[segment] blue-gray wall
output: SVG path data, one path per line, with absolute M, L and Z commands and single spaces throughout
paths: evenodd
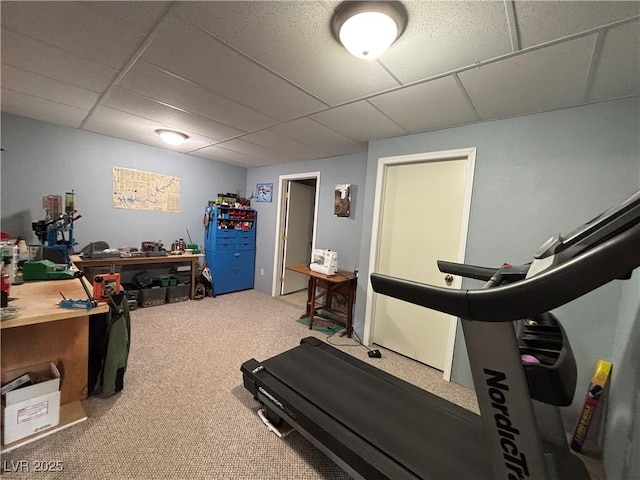
M 50 194 L 61 195 L 73 189 L 75 193 L 76 208 L 83 217 L 74 224 L 74 235 L 78 243 L 78 251 L 90 242 L 101 240 L 107 241 L 111 247 L 140 246 L 140 242 L 146 240 L 161 240 L 169 247 L 174 240 L 184 238 L 188 244 L 187 228 L 194 244 L 203 245 L 203 214 L 207 201 L 216 198 L 218 193 L 234 192 L 245 189 L 247 169 L 166 150 L 3 113 L 2 118 L 1 192 L 2 230 L 35 241 L 30 222 L 43 219 L 42 197 Z M 181 177 L 181 198 L 180 211 L 176 213 L 117 209 L 112 207 L 112 169 L 116 166 Z
M 203 206 L 218 193 L 239 190 L 248 196 L 258 183 L 274 183 L 273 203 L 253 203 L 259 213 L 255 288 L 271 293 L 279 175 L 320 171 L 320 195 L 317 246 L 338 250 L 341 268 L 360 267 L 360 281 L 355 314 L 357 331 L 362 334 L 377 160 L 381 157 L 473 147 L 477 148 L 476 167 L 467 250 L 467 262 L 479 264 L 521 263 L 530 261 L 532 252 L 551 235 L 572 229 L 640 188 L 639 102 L 634 98 L 372 142 L 367 153 L 248 170 L 181 154 L 10 115 L 2 114 L 2 230 L 32 238 L 31 221 L 42 219 L 41 197 L 75 189 L 77 210 L 84 216 L 76 225 L 76 236 L 81 246 L 94 240 L 106 240 L 114 246 L 138 245 L 141 240 L 161 239 L 166 243 L 185 236 L 187 227 L 196 243 L 201 243 Z M 614 362 L 606 430 L 605 464 L 609 478 L 637 478 L 640 470 L 638 420 L 640 413 L 638 376 L 640 311 L 640 276 L 637 271 L 631 281 L 612 283 L 555 311 L 565 325 L 577 358 L 580 373 L 576 399 L 565 417 L 569 430 L 576 417 L 595 361 L 601 356 Z M 180 213 L 116 210 L 111 205 L 112 165 L 179 176 L 183 182 Z M 351 219 L 333 218 L 333 188 L 342 182 L 354 185 Z M 453 381 L 471 387 L 466 351 L 459 331 L 454 358 Z
M 367 278 L 369 271 L 368 263 L 373 212 L 373 200 L 377 160 L 382 157 L 473 147 L 477 148 L 474 185 L 466 257 L 467 263 L 491 266 L 509 262 L 514 264 L 527 262 L 540 244 L 553 235 L 562 232 L 566 233 L 607 208 L 622 201 L 640 188 L 640 105 L 637 97 L 593 105 L 372 142 L 369 147 L 367 176 L 365 185 L 363 231 L 360 254 L 361 278 Z M 575 353 L 579 371 L 576 395 L 572 406 L 563 412 L 567 429 L 571 430 L 578 415 L 594 365 L 599 356 L 614 362 L 606 437 L 605 462 L 609 478 L 638 478 L 640 443 L 637 418 L 640 413 L 638 383 L 640 292 L 637 271 L 633 280 L 626 282 L 615 281 L 553 312 L 563 321 Z M 473 388 L 462 332 L 459 328 L 456 341 L 452 378 L 456 382 Z M 356 326 L 361 330 L 365 309 L 362 284 L 356 307 Z M 470 282 L 464 285 L 470 288 L 477 286 Z
M 272 290 L 273 271 L 277 214 L 277 206 L 281 193 L 279 189 L 279 176 L 313 172 L 320 172 L 319 193 L 319 201 L 317 219 L 316 247 L 329 249 L 339 252 L 338 260 L 339 268 L 351 270 L 358 265 L 360 254 L 360 240 L 362 233 L 362 214 L 364 206 L 362 199 L 366 167 L 366 153 L 302 162 L 298 162 L 266 167 L 248 169 L 246 188 L 248 192 L 255 191 L 256 183 L 274 183 L 273 201 L 269 203 L 252 203 L 258 214 L 257 244 L 256 251 L 256 275 L 255 288 L 270 294 Z M 334 218 L 334 192 L 336 184 L 352 184 L 351 216 L 347 218 Z M 260 275 L 263 268 L 265 275 Z

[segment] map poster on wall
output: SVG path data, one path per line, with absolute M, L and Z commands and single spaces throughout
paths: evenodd
M 116 208 L 176 212 L 180 212 L 180 194 L 181 190 L 179 177 L 159 174 L 137 170 L 118 167 L 113 167 L 113 207 Z

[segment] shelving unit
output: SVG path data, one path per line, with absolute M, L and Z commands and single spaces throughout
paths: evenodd
M 255 250 L 257 214 L 256 210 L 220 206 L 216 206 L 211 211 L 208 224 L 205 230 L 205 257 L 213 279 L 213 287 L 214 295 L 253 288 L 254 284 Z

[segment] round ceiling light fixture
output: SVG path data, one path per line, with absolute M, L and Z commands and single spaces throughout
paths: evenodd
M 165 143 L 175 146 L 181 145 L 183 142 L 189 138 L 187 135 L 176 131 L 163 129 L 156 130 L 156 132 L 161 138 Z
M 337 7 L 332 18 L 331 28 L 334 36 L 350 53 L 359 58 L 373 60 L 383 53 L 399 38 L 406 28 L 408 17 L 405 7 L 398 1 L 345 1 Z

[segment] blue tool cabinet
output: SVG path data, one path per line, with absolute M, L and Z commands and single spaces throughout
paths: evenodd
M 212 275 L 214 295 L 254 288 L 255 259 L 255 251 L 257 212 L 251 209 L 243 209 L 221 206 L 207 208 L 208 221 L 205 230 L 205 258 Z

